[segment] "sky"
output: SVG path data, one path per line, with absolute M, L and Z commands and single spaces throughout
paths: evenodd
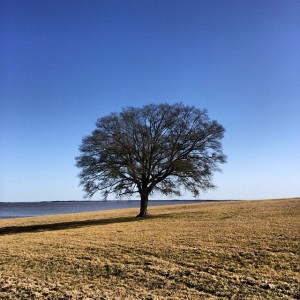
M 79 170 L 74 164 L 82 138 L 93 131 L 97 119 L 128 106 L 140 107 L 147 104 L 171 103 L 180 102 L 202 109 L 206 108 L 210 117 L 223 125 L 226 131 L 223 141 L 223 149 L 229 161 L 221 167 L 223 172 L 214 174 L 214 182 L 219 188 L 202 194 L 199 199 L 255 199 L 293 197 L 300 195 L 300 1 L 296 0 L 194 0 L 151 0 L 93 1 L 1 0 L 0 5 L 0 195 L 0 201 L 29 201 L 82 200 L 84 195 L 78 176 Z M 153 195 L 152 199 L 167 199 L 159 195 Z M 93 200 L 102 199 L 101 195 L 94 195 Z M 184 194 L 181 198 L 190 198 L 189 194 Z

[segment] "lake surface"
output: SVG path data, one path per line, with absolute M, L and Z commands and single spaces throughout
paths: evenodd
M 119 201 L 65 201 L 43 202 L 14 202 L 10 203 L 4 202 L 0 202 L 0 219 L 26 217 L 39 216 L 74 213 L 85 212 L 120 209 L 127 208 L 139 208 L 140 201 L 136 200 L 131 200 L 129 201 L 123 200 Z M 206 202 L 211 202 L 215 200 L 149 200 L 149 206 L 169 205 L 184 204 Z

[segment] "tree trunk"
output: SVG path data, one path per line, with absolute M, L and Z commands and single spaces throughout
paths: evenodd
M 147 215 L 148 198 L 149 193 L 141 193 L 140 195 L 141 195 L 140 209 L 140 213 L 135 217 L 146 217 Z

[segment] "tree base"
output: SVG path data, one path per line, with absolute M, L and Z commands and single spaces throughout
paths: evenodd
M 136 217 L 137 218 L 144 218 L 148 216 L 147 214 L 143 214 L 139 213 Z

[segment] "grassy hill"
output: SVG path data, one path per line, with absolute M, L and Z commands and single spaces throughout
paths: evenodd
M 292 199 L 212 203 L 154 207 L 149 208 L 150 217 L 145 219 L 134 219 L 137 211 L 133 209 L 18 219 L 0 220 L 0 299 L 168 299 L 300 299 L 300 199 Z

